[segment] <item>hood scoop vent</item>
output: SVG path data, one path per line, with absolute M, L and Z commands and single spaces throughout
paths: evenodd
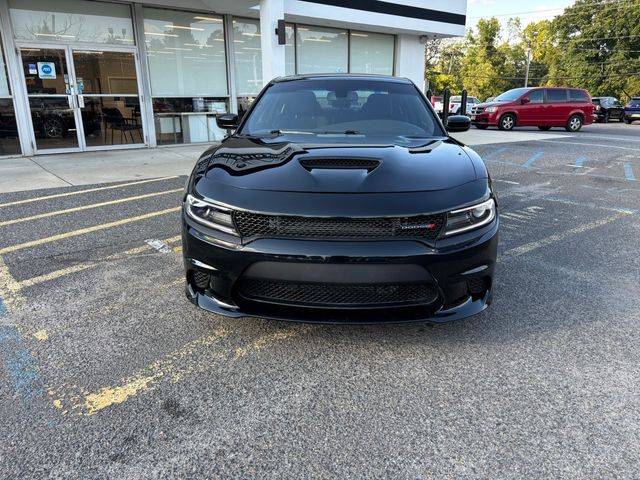
M 370 172 L 380 165 L 381 161 L 376 159 L 358 158 L 307 158 L 300 160 L 300 163 L 306 170 L 310 171 L 316 169 L 343 169 L 352 170 L 357 169 L 361 170 L 363 169 Z

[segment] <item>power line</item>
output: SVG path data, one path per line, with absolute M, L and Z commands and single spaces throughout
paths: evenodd
M 529 81 L 536 80 L 561 80 L 584 79 L 590 79 L 597 75 L 588 75 L 584 76 L 553 76 L 533 77 L 529 77 Z M 458 74 L 454 76 L 465 79 L 470 78 L 474 78 L 498 80 L 523 80 L 526 78 L 524 77 L 490 76 L 474 75 L 467 75 Z M 607 73 L 606 76 L 611 77 L 640 75 L 640 71 L 636 72 L 622 73 Z
M 515 12 L 483 16 L 476 16 L 466 17 L 469 19 L 484 19 L 496 17 L 502 17 L 526 14 L 533 14 L 532 15 L 548 12 L 554 12 L 560 10 L 565 10 L 572 8 L 585 9 L 595 7 L 601 7 L 599 11 L 618 8 L 627 4 L 632 5 L 636 4 L 636 0 L 621 0 L 617 2 L 607 2 L 587 4 L 583 4 L 578 7 L 574 5 L 566 7 L 560 7 L 551 9 L 547 9 L 528 11 Z M 563 15 L 578 15 L 584 12 L 577 11 L 569 12 L 563 13 Z

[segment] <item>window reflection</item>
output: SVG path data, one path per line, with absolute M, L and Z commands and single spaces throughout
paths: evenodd
M 227 94 L 226 64 L 223 22 L 222 17 L 193 15 L 189 13 L 158 9 L 144 8 L 144 30 L 150 74 L 152 94 L 156 96 L 221 96 Z
M 297 26 L 297 51 L 298 73 L 346 73 L 348 70 L 348 45 L 347 31 L 320 27 Z
M 227 98 L 197 97 L 187 98 L 183 97 L 177 98 L 163 98 L 153 98 L 153 106 L 157 144 L 171 144 L 208 142 L 221 140 L 227 132 L 218 128 L 215 120 L 216 114 L 228 112 Z
M 16 118 L 12 99 L 8 98 L 2 98 L 0 101 L 0 155 L 12 155 L 21 153 Z
M 385 34 L 358 32 L 353 31 L 350 35 L 350 68 L 352 73 L 363 73 L 387 75 L 393 75 L 394 45 L 394 36 Z
M 262 62 L 260 29 L 259 20 L 233 20 L 233 30 L 235 61 L 236 89 L 239 95 L 257 94 L 261 89 L 263 85 L 262 80 Z
M 23 40 L 100 43 L 127 45 L 134 45 L 131 11 L 129 5 L 101 2 L 89 2 L 82 0 L 57 0 L 53 2 L 45 0 L 9 0 L 10 14 L 14 29 L 14 34 L 17 39 Z

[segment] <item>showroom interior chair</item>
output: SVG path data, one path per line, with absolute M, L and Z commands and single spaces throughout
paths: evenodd
M 120 143 L 127 143 L 127 132 L 129 135 L 130 143 L 135 143 L 133 132 L 137 131 L 140 138 L 140 142 L 143 143 L 141 128 L 136 119 L 132 118 L 125 118 L 118 108 L 110 107 L 102 108 L 103 117 L 105 122 L 105 144 L 107 139 L 107 128 L 111 128 L 111 144 L 114 144 L 114 131 L 120 131 Z

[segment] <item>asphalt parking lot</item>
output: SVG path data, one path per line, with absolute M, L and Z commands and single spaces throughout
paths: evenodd
M 485 158 L 500 195 L 501 239 L 493 306 L 484 313 L 464 321 L 442 325 L 313 326 L 248 319 L 224 319 L 196 309 L 184 297 L 179 232 L 179 203 L 184 177 L 0 194 L 0 478 L 349 478 L 637 478 L 640 461 L 640 180 L 640 125 L 587 126 L 580 134 L 522 142 L 479 145 L 476 150 Z

